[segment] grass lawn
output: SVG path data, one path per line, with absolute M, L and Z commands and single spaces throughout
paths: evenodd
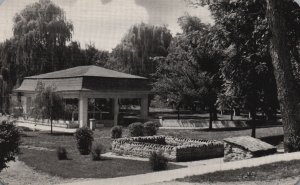
M 69 152 L 77 152 L 76 143 L 73 134 L 67 134 L 55 133 L 51 135 L 47 132 L 42 132 L 24 131 L 22 139 L 22 145 L 26 145 L 38 147 L 42 147 L 50 149 L 55 149 L 59 146 L 64 146 Z M 163 135 L 179 137 L 184 138 L 201 139 L 222 140 L 227 137 L 242 136 L 251 136 L 251 129 L 219 130 L 207 131 L 209 130 L 171 130 L 167 129 L 165 130 L 159 130 L 157 135 Z M 280 143 L 274 143 L 274 137 L 279 138 L 279 139 L 276 139 L 276 142 L 280 142 L 281 137 L 283 133 L 282 127 L 271 127 L 269 128 L 257 128 L 256 134 L 258 138 L 264 138 L 268 142 L 274 145 L 278 145 Z M 94 142 L 101 143 L 106 148 L 106 152 L 110 150 L 112 140 L 110 137 L 110 128 L 101 128 L 94 131 Z M 123 132 L 123 137 L 128 137 L 128 129 L 124 127 Z M 273 139 L 268 139 L 271 137 Z
M 241 168 L 243 169 L 232 170 L 217 172 L 201 175 L 196 176 L 186 177 L 182 179 L 177 179 L 177 181 L 191 182 L 195 183 L 208 182 L 232 182 L 255 181 L 268 181 L 281 179 L 285 179 L 291 177 L 298 177 L 300 173 L 300 160 L 295 160 L 293 161 L 283 162 L 279 162 L 275 163 L 262 165 L 257 167 Z
M 35 169 L 44 172 L 66 178 L 102 178 L 124 176 L 151 172 L 148 162 L 119 159 L 111 159 L 105 158 L 101 161 L 92 161 L 90 156 L 83 156 L 79 154 L 73 134 L 65 134 L 55 133 L 51 135 L 47 132 L 41 132 L 25 131 L 25 128 L 23 132 L 22 143 L 23 147 L 19 159 Z M 158 135 L 166 135 L 186 138 L 201 139 L 212 139 L 221 140 L 227 137 L 247 135 L 251 135 L 251 129 L 244 129 L 242 130 L 216 130 L 212 131 L 202 130 L 159 130 Z M 112 139 L 110 137 L 110 128 L 103 128 L 94 131 L 94 143 L 100 143 L 104 146 L 106 151 L 110 151 Z M 271 128 L 261 128 L 257 129 L 257 137 L 261 138 L 263 137 L 268 139 L 273 142 L 275 140 L 269 137 L 274 137 L 278 138 L 278 136 L 282 135 L 282 127 L 273 127 Z M 57 160 L 55 149 L 59 146 L 66 147 L 70 160 L 62 161 Z M 27 149 L 26 146 L 35 147 L 42 147 L 43 150 L 39 150 Z M 123 137 L 128 136 L 128 129 L 124 128 L 123 131 Z M 178 168 L 180 166 L 169 165 L 170 169 Z M 278 145 L 282 138 L 279 137 L 278 142 L 272 144 Z
M 251 136 L 251 129 L 230 129 L 232 130 L 224 129 L 216 129 L 211 131 L 205 130 L 169 130 L 165 129 L 167 130 L 159 130 L 159 134 L 164 135 L 168 135 L 176 137 L 180 137 L 196 139 L 205 139 L 218 140 L 222 140 L 225 138 L 239 136 Z M 267 142 L 274 145 L 278 145 L 282 140 L 280 142 L 280 138 L 282 138 L 283 132 L 283 131 L 282 127 L 272 127 L 268 128 L 257 128 L 256 131 L 256 137 L 258 138 L 262 138 Z M 276 138 L 276 140 L 275 140 L 272 138 Z M 268 139 L 271 137 L 272 139 Z
M 91 160 L 91 155 L 82 156 L 77 153 L 79 152 L 69 153 L 68 157 L 71 159 L 67 160 L 63 160 L 59 161 L 56 156 L 56 152 L 50 151 L 41 151 L 29 149 L 22 149 L 19 156 L 19 160 L 24 161 L 28 165 L 32 167 L 36 170 L 48 173 L 48 174 L 65 178 L 108 178 L 140 174 L 152 172 L 148 162 L 131 160 L 120 159 L 110 158 L 104 158 L 99 161 L 95 161 Z M 168 164 L 169 169 L 175 169 L 181 167 L 172 164 Z

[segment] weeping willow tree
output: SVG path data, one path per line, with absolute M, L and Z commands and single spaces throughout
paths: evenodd
M 165 27 L 148 25 L 143 23 L 132 26 L 129 30 L 120 43 L 113 49 L 112 54 L 111 61 L 108 67 L 118 70 L 134 74 L 148 77 L 154 72 L 156 68 L 156 63 L 150 58 L 160 56 L 165 56 L 169 53 L 167 50 L 170 44 L 172 37 L 170 31 Z
M 71 40 L 73 28 L 72 24 L 66 20 L 64 11 L 49 0 L 39 0 L 39 2 L 29 5 L 14 17 L 13 36 L 14 41 L 17 46 L 16 51 L 16 63 L 19 67 L 18 72 L 24 76 L 40 73 L 52 71 L 63 68 L 64 63 L 63 52 L 66 46 L 66 42 Z

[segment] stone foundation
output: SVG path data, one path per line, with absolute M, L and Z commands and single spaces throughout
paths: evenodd
M 250 137 L 251 136 L 242 136 L 238 137 L 228 138 L 224 139 L 224 162 L 225 162 L 248 159 L 255 157 L 257 157 L 269 155 L 276 153 L 277 151 L 276 147 L 273 146 L 258 139 Z
M 240 160 L 246 159 L 253 158 L 253 154 L 250 152 L 242 148 L 233 145 L 227 144 L 229 143 L 224 143 L 224 162 L 226 162 Z
M 224 153 L 223 143 L 218 141 L 208 140 L 200 140 L 184 139 L 172 137 L 158 136 L 150 136 L 148 137 L 143 137 L 123 138 L 114 140 L 112 144 L 112 152 L 113 152 L 119 155 L 128 155 L 146 158 L 150 157 L 151 153 L 156 152 L 160 152 L 170 161 L 187 161 L 203 159 L 209 158 L 222 157 Z

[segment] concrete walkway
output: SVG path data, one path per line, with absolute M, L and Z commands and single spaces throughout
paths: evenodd
M 298 182 L 299 178 L 286 178 L 284 179 L 277 179 L 269 181 L 245 181 L 227 182 L 203 182 L 199 183 L 195 182 L 181 182 L 177 181 L 161 182 L 153 184 L 150 185 L 300 185 L 300 184 L 295 184 Z
M 297 153 L 292 153 L 280 154 L 263 157 L 239 161 L 225 163 L 213 164 L 209 165 L 191 166 L 190 167 L 173 170 L 136 175 L 123 177 L 102 179 L 90 180 L 68 183 L 63 185 L 138 185 L 158 183 L 167 181 L 171 181 L 179 178 L 183 178 L 187 176 L 199 175 L 219 171 L 238 169 L 245 167 L 250 167 L 277 162 L 283 161 L 300 160 L 300 152 L 295 152 Z
M 17 126 L 24 127 L 34 130 L 46 131 L 50 131 L 51 129 L 51 127 L 46 125 L 39 125 L 17 121 L 16 124 Z M 76 129 L 66 128 L 58 127 L 54 127 L 53 125 L 53 132 L 70 133 L 75 133 L 76 131 Z

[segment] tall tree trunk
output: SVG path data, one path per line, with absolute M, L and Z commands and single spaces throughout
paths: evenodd
M 50 122 L 51 130 L 51 136 L 53 133 L 53 122 L 52 118 L 50 118 Z
M 284 134 L 284 146 L 285 152 L 299 151 L 300 147 L 300 138 L 299 105 L 299 99 L 298 95 L 296 91 L 296 85 L 294 77 L 292 71 L 292 65 L 290 60 L 290 56 L 288 44 L 286 21 L 284 15 L 284 8 L 290 0 L 267 0 L 267 10 L 268 20 L 272 35 L 270 53 L 272 58 L 272 62 L 274 69 L 274 73 L 276 81 L 278 94 L 283 124 Z
M 180 120 L 180 105 L 178 105 L 177 108 L 177 120 Z
M 209 111 L 209 130 L 212 130 L 213 114 L 213 108 L 214 107 L 210 106 Z
M 234 108 L 235 112 L 235 115 L 233 116 L 240 116 L 240 109 L 238 108 Z
M 212 116 L 213 120 L 216 120 L 214 121 L 218 120 L 218 114 L 216 113 L 218 113 L 217 110 L 217 109 L 215 105 L 213 105 Z
M 230 120 L 233 121 L 234 109 L 231 109 L 230 112 Z
M 250 123 L 252 124 L 250 124 L 251 128 L 251 137 L 254 137 L 255 139 L 256 135 L 256 123 L 257 125 L 256 121 L 257 115 L 256 114 L 256 110 L 255 109 L 250 111 L 251 117 L 252 119 Z

